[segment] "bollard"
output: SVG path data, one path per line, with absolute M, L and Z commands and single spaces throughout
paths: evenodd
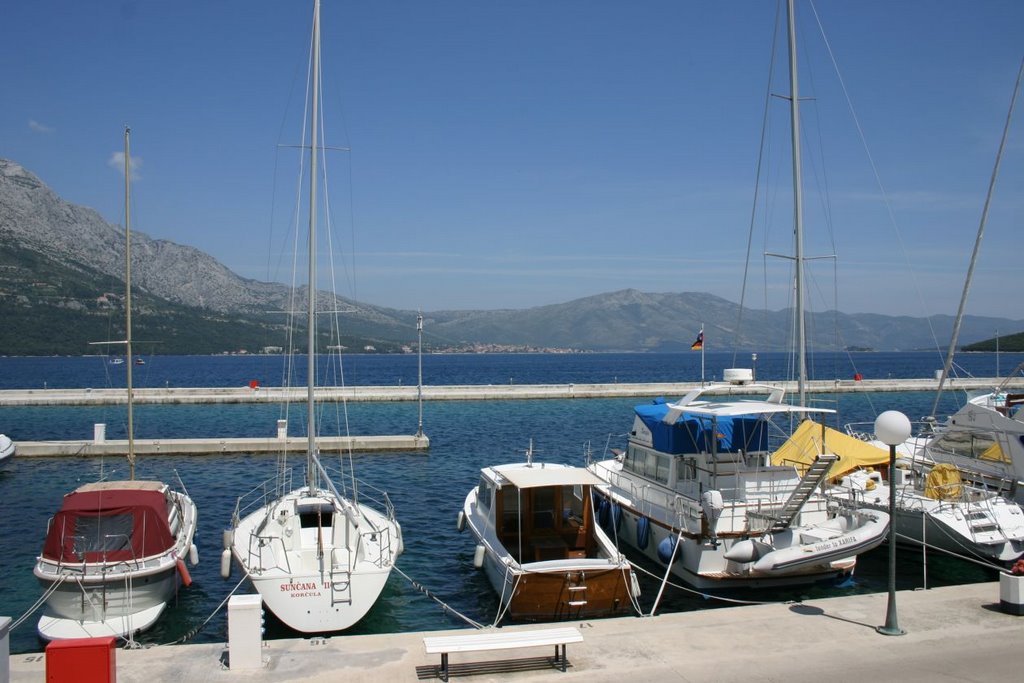
M 231 671 L 258 669 L 262 667 L 262 655 L 261 651 L 263 638 L 262 627 L 263 614 L 261 596 L 257 595 L 235 595 L 230 598 L 228 604 L 228 633 L 229 667 Z
M 106 442 L 105 435 L 105 423 L 94 423 L 94 444 L 102 444 Z
M 287 438 L 287 420 L 279 419 L 277 422 L 277 439 L 283 440 Z

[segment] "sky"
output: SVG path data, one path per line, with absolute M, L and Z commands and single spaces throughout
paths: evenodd
M 651 292 L 708 292 L 755 307 L 784 308 L 791 299 L 790 261 L 764 254 L 792 254 L 792 174 L 785 42 L 773 0 L 695 1 L 323 0 L 324 112 L 330 200 L 343 294 L 376 305 L 412 310 L 529 308 L 627 288 Z M 125 124 L 132 127 L 133 229 L 207 252 L 243 277 L 281 281 L 299 159 L 312 3 L 296 0 L 112 1 L 41 0 L 6 4 L 0 28 L 0 156 L 21 163 L 67 201 L 93 208 L 112 223 L 123 221 L 123 185 L 117 160 Z M 810 309 L 912 316 L 956 313 L 1024 47 L 1024 3 L 1017 0 L 797 0 L 805 231 Z M 967 308 L 970 314 L 1023 319 L 1020 264 L 1024 202 L 1024 111 L 1011 124 Z

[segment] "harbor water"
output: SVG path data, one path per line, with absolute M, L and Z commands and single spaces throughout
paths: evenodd
M 432 443 L 429 452 L 356 455 L 353 462 L 358 478 L 389 492 L 404 531 L 405 550 L 397 565 L 415 584 L 394 572 L 379 602 L 351 633 L 379 633 L 463 627 L 455 611 L 483 624 L 493 622 L 498 602 L 484 576 L 472 567 L 473 541 L 456 530 L 456 515 L 483 466 L 521 460 L 531 438 L 537 460 L 582 465 L 588 445 L 595 457 L 603 457 L 608 447 L 623 447 L 637 399 L 435 402 L 423 406 L 423 426 Z M 199 507 L 199 565 L 191 570 L 193 585 L 181 591 L 156 626 L 141 637 L 142 643 L 168 643 L 187 637 L 192 642 L 220 642 L 226 639 L 226 613 L 222 609 L 204 625 L 240 579 L 237 569 L 226 582 L 219 574 L 222 529 L 227 526 L 237 498 L 273 474 L 277 457 L 270 455 L 156 457 L 139 460 L 137 478 L 181 479 Z M 6 557 L 0 579 L 0 614 L 19 618 L 41 595 L 31 571 L 51 518 L 63 495 L 84 482 L 128 475 L 121 458 L 15 459 L 0 475 L 0 544 Z M 422 358 L 425 384 L 561 383 L 699 381 L 700 353 L 687 354 L 430 355 Z M 302 433 L 301 414 L 283 414 L 280 406 L 260 404 L 136 406 L 136 435 L 141 438 L 272 436 L 281 417 L 291 420 L 291 434 Z M 136 386 L 244 386 L 254 379 L 265 385 L 281 385 L 282 358 L 262 356 L 188 357 L 147 356 L 145 365 L 136 367 Z M 0 408 L 0 431 L 17 440 L 90 439 L 94 423 L 106 423 L 108 439 L 124 438 L 125 406 Z M 102 357 L 77 358 L 0 358 L 0 388 L 123 387 L 123 368 Z M 931 378 L 942 359 L 936 353 L 836 355 L 819 362 L 816 376 Z M 347 420 L 351 434 L 412 434 L 420 419 L 416 402 L 352 403 L 344 409 L 328 408 L 321 419 L 326 434 Z M 901 550 L 899 589 L 994 580 L 995 572 L 970 563 L 912 550 Z M 934 393 L 816 395 L 813 399 L 839 411 L 837 424 L 872 421 L 882 410 L 897 409 L 916 419 L 931 412 Z M 772 601 L 884 591 L 887 578 L 887 555 L 884 548 L 861 557 L 853 580 L 840 586 L 828 585 L 728 596 L 733 600 Z M 417 356 L 356 356 L 345 360 L 347 385 L 416 384 Z M 731 605 L 736 603 L 670 588 L 658 610 L 681 611 Z M 11 653 L 41 651 L 33 616 L 11 634 Z M 788 378 L 786 354 L 758 354 L 757 373 L 763 380 Z M 959 361 L 974 376 L 994 376 L 995 354 L 969 354 Z M 733 364 L 731 354 L 707 354 L 707 379 Z M 658 580 L 641 573 L 642 605 L 649 609 L 657 592 Z M 950 391 L 941 398 L 940 416 L 962 405 L 964 396 Z M 1001 354 L 1004 372 L 1024 359 L 1024 354 Z M 268 637 L 294 636 L 269 619 Z M 451 607 L 444 611 L 425 591 Z

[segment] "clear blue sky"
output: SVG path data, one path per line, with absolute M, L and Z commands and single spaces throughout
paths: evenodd
M 333 216 L 357 284 L 345 294 L 376 304 L 406 309 L 524 308 L 630 287 L 650 292 L 707 291 L 739 301 L 776 10 L 775 2 L 594 1 L 323 1 L 327 143 L 353 150 L 331 154 Z M 23 164 L 67 200 L 94 208 L 112 222 L 121 222 L 122 184 L 109 159 L 121 149 L 123 124 L 133 127 L 132 152 L 140 161 L 134 192 L 133 227 L 151 236 L 198 247 L 246 278 L 278 278 L 267 266 L 272 221 L 287 220 L 295 153 L 277 145 L 299 142 L 311 2 L 293 0 L 41 1 L 6 3 L 0 25 L 0 155 Z M 891 207 L 890 218 L 808 3 L 800 0 L 801 88 L 804 121 L 807 253 L 838 255 L 838 306 L 842 311 L 905 314 L 955 313 L 1024 43 L 1024 3 L 1017 0 L 819 0 L 815 4 Z M 1021 288 L 1024 128 L 1018 115 L 1004 159 L 968 311 L 1024 319 Z M 791 252 L 787 105 L 777 98 L 771 105 L 771 125 L 749 300 L 753 306 L 785 307 L 787 284 L 776 260 L 762 275 L 762 251 Z M 833 306 L 831 265 L 813 264 L 812 308 Z M 773 91 L 788 94 L 783 51 L 778 51 Z

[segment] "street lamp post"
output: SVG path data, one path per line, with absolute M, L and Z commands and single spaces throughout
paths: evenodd
M 899 627 L 898 622 L 895 595 L 896 552 L 895 513 L 895 470 L 896 446 L 905 442 L 911 433 L 910 420 L 900 411 L 885 411 L 877 417 L 874 427 L 875 437 L 889 446 L 889 527 L 888 531 L 889 559 L 888 598 L 886 618 L 884 626 L 875 627 L 878 633 L 891 636 L 904 635 L 905 631 Z

